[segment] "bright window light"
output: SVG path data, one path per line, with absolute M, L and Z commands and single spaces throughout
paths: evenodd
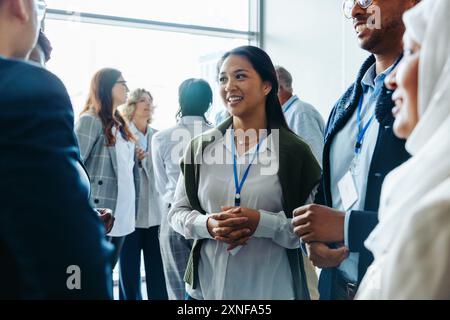
M 49 8 L 63 10 L 131 18 L 174 23 L 206 26 L 244 31 L 248 31 L 249 27 L 249 0 L 147 0 L 67 0 L 63 1 L 59 0 L 47 0 L 46 2 Z
M 215 114 L 223 109 L 223 104 L 218 95 L 218 88 L 216 70 L 217 63 L 222 54 L 231 49 L 250 43 L 247 39 L 226 38 L 146 29 L 141 29 L 90 23 L 47 19 L 45 25 L 45 31 L 53 47 L 52 57 L 47 66 L 49 70 L 58 75 L 63 81 L 68 89 L 74 107 L 75 117 L 77 118 L 87 98 L 90 81 L 94 73 L 101 68 L 108 67 L 119 69 L 128 83 L 130 90 L 137 88 L 144 88 L 152 93 L 157 107 L 155 111 L 153 125 L 156 129 L 163 129 L 172 126 L 176 123 L 175 116 L 178 106 L 178 88 L 182 81 L 188 78 L 202 78 L 208 81 L 214 91 L 214 102 L 208 117 L 213 123 Z M 107 1 L 90 1 L 76 1 L 89 3 L 91 2 L 104 3 Z M 47 1 L 49 6 L 60 1 Z M 133 1 L 126 1 L 127 5 Z

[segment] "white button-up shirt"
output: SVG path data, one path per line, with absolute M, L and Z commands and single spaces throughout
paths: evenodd
M 260 220 L 256 231 L 246 245 L 227 253 L 227 244 L 212 239 L 207 229 L 208 214 L 221 212 L 220 206 L 233 206 L 236 191 L 233 176 L 233 165 L 231 147 L 231 133 L 229 129 L 225 136 L 208 146 L 204 151 L 204 162 L 201 166 L 198 193 L 201 207 L 206 211 L 207 215 L 191 209 L 185 188 L 184 178 L 181 174 L 177 187 L 174 204 L 169 214 L 169 222 L 174 229 L 189 239 L 205 239 L 201 249 L 198 273 L 199 285 L 194 289 L 187 285 L 187 292 L 196 299 L 294 299 L 293 279 L 285 248 L 295 249 L 300 247 L 299 238 L 294 234 L 292 224 L 283 211 L 282 194 L 280 182 L 277 174 L 278 160 L 275 155 L 276 169 L 269 175 L 261 174 L 268 165 L 263 160 L 273 156 L 271 151 L 272 135 L 261 143 L 258 156 L 254 161 L 241 192 L 241 206 L 260 211 Z M 257 146 L 237 158 L 238 178 L 241 179 Z M 229 159 L 226 164 L 212 164 L 208 159 L 217 158 L 217 152 L 223 152 L 224 158 Z
M 148 136 L 150 129 L 151 128 L 147 128 L 147 132 L 145 134 L 141 131 L 138 129 L 136 127 L 132 121 L 130 124 L 130 128 L 134 135 L 138 138 L 135 145 L 139 147 L 146 152 L 148 151 Z
M 161 194 L 165 203 L 170 205 L 173 201 L 176 186 L 181 171 L 180 166 L 180 161 L 189 142 L 196 136 L 212 128 L 212 126 L 208 125 L 202 117 L 194 116 L 186 116 L 181 118 L 176 126 L 165 130 L 160 131 L 153 136 L 152 141 L 152 155 L 153 166 L 155 174 L 156 188 L 159 194 Z
M 117 170 L 118 192 L 116 209 L 114 213 L 115 220 L 113 229 L 111 231 L 108 235 L 118 237 L 127 235 L 135 231 L 135 224 L 136 206 L 135 204 L 136 198 L 134 176 L 133 170 L 134 166 L 135 145 L 133 141 L 126 141 L 119 132 L 116 134 L 116 129 L 112 131 L 116 136 L 116 142 L 115 146 L 117 161 Z

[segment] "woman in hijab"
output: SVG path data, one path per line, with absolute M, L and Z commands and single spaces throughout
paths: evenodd
M 393 98 L 396 102 L 394 130 L 397 136 L 407 138 L 407 149 L 414 157 L 391 173 L 386 179 L 383 187 L 379 217 L 379 224 L 366 241 L 366 247 L 373 252 L 375 259 L 364 278 L 357 295 L 357 299 L 450 299 L 450 162 L 449 158 L 450 146 L 450 0 L 424 0 L 421 4 L 406 13 L 404 17 L 406 27 L 405 42 L 405 56 L 395 72 L 386 81 L 387 86 L 395 91 Z

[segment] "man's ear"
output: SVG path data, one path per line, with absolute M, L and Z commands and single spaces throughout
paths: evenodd
M 270 93 L 272 89 L 272 85 L 269 81 L 265 81 L 263 84 L 264 88 L 264 93 L 266 96 Z
M 9 5 L 11 14 L 22 22 L 27 22 L 31 17 L 33 10 L 32 6 L 34 5 L 32 0 L 8 0 Z

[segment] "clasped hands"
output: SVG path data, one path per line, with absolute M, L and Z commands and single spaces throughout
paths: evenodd
M 330 268 L 337 267 L 348 257 L 349 251 L 344 245 L 336 249 L 330 248 L 328 244 L 340 243 L 344 243 L 344 229 L 345 213 L 325 206 L 312 204 L 300 207 L 294 210 L 292 222 L 295 234 L 306 244 L 306 248 L 308 252 L 308 256 L 315 266 L 321 268 Z
M 224 242 L 229 245 L 227 249 L 229 252 L 239 246 L 246 245 L 248 241 L 255 232 L 259 223 L 260 217 L 260 213 L 253 209 L 241 207 L 233 207 L 221 207 L 222 212 L 213 214 L 208 217 L 207 224 L 208 231 L 215 240 Z

